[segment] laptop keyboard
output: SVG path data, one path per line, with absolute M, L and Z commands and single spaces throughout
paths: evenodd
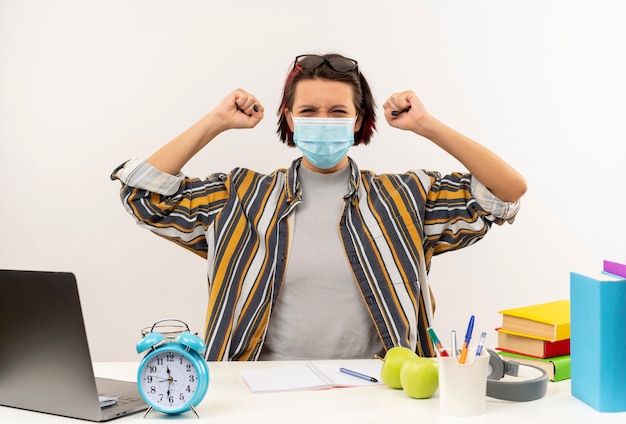
M 105 394 L 100 394 L 99 396 L 101 404 L 101 408 L 104 408 L 115 405 L 121 405 L 128 404 L 128 403 L 136 401 L 137 399 L 132 397 L 116 396 L 109 395 Z M 106 403 L 103 404 L 103 399 L 105 402 L 109 399 L 113 399 L 115 401 Z

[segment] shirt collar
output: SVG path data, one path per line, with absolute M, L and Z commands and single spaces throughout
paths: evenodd
M 298 175 L 300 165 L 302 161 L 302 157 L 294 160 L 287 172 L 287 201 L 291 203 L 297 200 L 301 200 L 302 191 Z M 350 189 L 345 198 L 355 199 L 357 195 L 361 180 L 358 167 L 355 161 L 348 157 L 350 169 Z

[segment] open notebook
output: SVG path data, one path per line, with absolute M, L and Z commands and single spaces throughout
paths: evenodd
M 367 379 L 357 377 L 340 371 L 340 367 L 345 365 L 338 365 L 338 361 L 311 361 L 288 365 L 282 365 L 260 369 L 248 369 L 240 370 L 240 374 L 244 382 L 252 393 L 266 393 L 290 391 L 329 389 L 337 387 L 357 387 L 381 385 L 380 381 L 373 382 Z M 379 379 L 382 361 L 375 359 L 370 360 L 346 361 L 345 367 L 352 371 L 375 379 Z

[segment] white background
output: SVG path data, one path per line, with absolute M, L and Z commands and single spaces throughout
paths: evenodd
M 380 2 L 321 0 L 313 2 L 275 1 L 56 0 L 0 0 L 0 268 L 72 271 L 77 277 L 94 361 L 139 360 L 134 350 L 141 328 L 170 315 L 187 321 L 196 332 L 203 329 L 207 295 L 204 260 L 136 226 L 118 201 L 119 183 L 109 181 L 109 172 L 128 158 L 145 157 L 195 122 L 234 88 L 241 87 L 255 94 L 267 109 L 265 119 L 254 129 L 222 134 L 183 169 L 190 176 L 203 176 L 240 165 L 264 172 L 287 166 L 299 153 L 277 141 L 275 116 L 284 78 L 296 54 L 336 52 L 355 58 L 370 83 L 379 107 L 392 92 L 414 89 L 433 115 L 495 151 L 524 175 L 530 187 L 515 225 L 494 228 L 484 240 L 470 248 L 434 258 L 430 280 L 437 299 L 436 328 L 445 344 L 450 328 L 463 333 L 470 314 L 476 314 L 476 331 L 488 330 L 488 346 L 495 346 L 500 309 L 569 297 L 569 271 L 599 271 L 602 259 L 626 260 L 624 217 L 625 208 L 623 129 L 626 112 L 626 32 L 621 1 L 502 1 L 399 0 Z M 388 127 L 379 109 L 378 131 L 370 145 L 350 150 L 361 169 L 389 172 L 418 168 L 452 171 L 464 168 L 426 140 Z

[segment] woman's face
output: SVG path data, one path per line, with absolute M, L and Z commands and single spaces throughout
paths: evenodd
M 344 82 L 318 79 L 300 80 L 295 89 L 292 111 L 286 110 L 284 112 L 291 131 L 294 131 L 294 125 L 291 118 L 291 114 L 296 117 L 335 118 L 354 118 L 357 114 L 353 99 L 353 89 L 351 85 Z M 348 163 L 347 155 L 342 161 L 332 168 L 323 170 L 319 169 L 313 165 L 304 158 L 303 163 L 307 168 L 320 172 L 328 173 L 341 169 Z M 355 123 L 354 133 L 359 130 L 361 123 L 360 116 Z

